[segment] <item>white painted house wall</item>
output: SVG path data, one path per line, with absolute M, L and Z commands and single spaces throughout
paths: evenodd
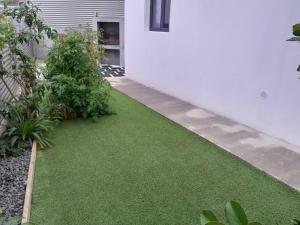
M 300 60 L 300 44 L 285 41 L 291 36 L 291 25 L 300 22 L 300 0 L 172 0 L 171 7 L 170 32 L 149 32 L 149 0 L 127 0 L 125 6 L 125 62 L 127 76 L 154 88 L 215 112 L 300 146 L 300 81 L 298 77 L 300 73 L 296 72 L 296 68 Z

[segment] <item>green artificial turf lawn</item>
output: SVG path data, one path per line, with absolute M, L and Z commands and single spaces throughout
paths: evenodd
M 277 222 L 281 225 L 289 225 L 292 218 L 300 218 L 300 194 L 250 166 L 207 141 L 152 111 L 141 104 L 114 90 L 112 104 L 116 115 L 102 117 L 99 122 L 85 121 L 71 121 L 60 124 L 54 135 L 55 146 L 49 149 L 38 152 L 33 197 L 32 220 L 37 225 L 191 225 L 199 224 L 199 216 L 201 211 L 205 209 L 213 210 L 222 218 L 225 203 L 230 200 L 235 200 L 241 203 L 249 216 L 250 221 L 256 220 L 269 225 L 273 225 Z

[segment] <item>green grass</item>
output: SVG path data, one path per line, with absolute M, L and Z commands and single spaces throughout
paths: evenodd
M 250 166 L 207 141 L 179 126 L 124 95 L 114 91 L 112 105 L 116 115 L 103 117 L 98 122 L 84 121 L 73 121 L 62 123 L 56 130 L 54 136 L 55 146 L 50 149 L 38 152 L 33 197 L 32 220 L 37 225 L 189 225 L 199 224 L 199 213 L 205 209 L 211 209 L 217 212 L 218 216 L 223 215 L 223 208 L 226 202 L 230 200 L 239 201 L 248 213 L 251 221 L 256 220 L 269 225 L 275 225 L 276 221 L 283 225 L 289 225 L 292 218 L 300 218 L 300 193 L 293 190 Z

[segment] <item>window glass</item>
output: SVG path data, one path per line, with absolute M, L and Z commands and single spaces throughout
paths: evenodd
M 152 28 L 155 29 L 159 29 L 161 24 L 161 12 L 162 0 L 152 0 Z
M 165 0 L 164 11 L 164 16 L 163 27 L 165 28 L 169 28 L 170 12 L 170 8 L 171 0 Z
M 151 0 L 151 4 L 150 23 L 150 30 L 157 31 L 167 31 L 169 30 L 170 10 L 171 0 Z

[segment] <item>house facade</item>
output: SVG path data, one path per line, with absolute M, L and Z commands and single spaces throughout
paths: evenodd
M 210 0 L 127 0 L 125 4 L 125 57 L 126 73 L 128 77 L 151 87 L 249 126 L 297 145 L 300 145 L 300 104 L 299 100 L 300 92 L 300 74 L 295 70 L 300 62 L 300 47 L 298 43 L 285 41 L 291 36 L 292 25 L 300 22 L 300 2 L 295 0 L 244 0 L 226 0 L 222 1 Z

